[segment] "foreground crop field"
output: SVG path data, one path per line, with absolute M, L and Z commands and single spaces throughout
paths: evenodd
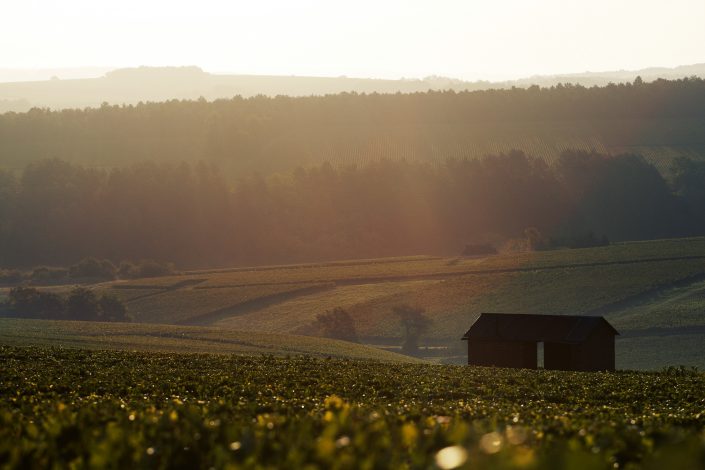
M 191 355 L 0 347 L 0 464 L 12 468 L 84 467 L 285 468 L 524 468 L 588 469 L 593 468 L 702 468 L 705 463 L 705 375 L 681 369 L 655 373 L 571 373 L 317 359 L 301 356 L 291 358 Z

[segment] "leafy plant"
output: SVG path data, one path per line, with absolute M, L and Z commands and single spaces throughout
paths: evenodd
M 294 468 L 471 468 L 475 469 L 612 468 L 701 468 L 705 453 L 701 435 L 705 427 L 705 374 L 676 375 L 657 373 L 586 373 L 480 368 L 290 357 L 162 354 L 0 346 L 0 462 L 7 468 L 85 467 Z

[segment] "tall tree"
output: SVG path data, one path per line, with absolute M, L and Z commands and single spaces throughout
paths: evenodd
M 393 308 L 393 313 L 399 317 L 403 335 L 402 352 L 411 355 L 417 355 L 419 351 L 419 341 L 421 337 L 428 329 L 432 323 L 431 319 L 425 315 L 425 309 L 404 304 Z

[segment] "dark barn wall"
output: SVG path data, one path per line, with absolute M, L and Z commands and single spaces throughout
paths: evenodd
M 604 318 L 579 317 L 557 318 L 550 316 L 535 315 L 528 317 L 509 314 L 502 319 L 500 314 L 488 314 L 475 323 L 462 339 L 468 340 L 468 364 L 473 365 L 537 369 L 537 342 L 544 341 L 544 368 L 548 370 L 591 371 L 615 371 L 615 331 Z M 501 329 L 506 336 L 523 339 L 523 341 L 502 339 Z M 504 326 L 500 329 L 500 318 Z
M 544 368 L 548 370 L 593 371 L 615 370 L 615 343 L 614 336 L 610 334 L 599 334 L 595 333 L 583 343 L 576 345 L 561 343 L 546 343 L 544 351 Z
M 544 342 L 544 369 L 549 370 L 575 370 L 575 364 L 578 354 L 578 346 L 566 343 Z
M 594 371 L 615 371 L 615 337 L 612 331 L 606 326 L 594 331 L 578 348 L 578 356 L 575 364 L 576 368 L 573 370 Z
M 472 365 L 537 369 L 537 345 L 535 342 L 476 340 L 470 339 L 468 342 L 468 364 Z

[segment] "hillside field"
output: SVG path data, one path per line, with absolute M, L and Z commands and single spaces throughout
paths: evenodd
M 20 346 L 32 345 L 50 347 L 113 350 L 133 350 L 154 352 L 235 354 L 240 355 L 272 355 L 281 356 L 302 355 L 321 358 L 340 358 L 397 362 L 421 362 L 417 359 L 376 348 L 332 339 L 259 332 L 244 332 L 227 329 L 146 324 L 114 323 L 13 319 L 0 319 L 0 344 Z
M 126 302 L 129 312 L 137 323 L 209 327 L 222 329 L 224 336 L 230 330 L 302 335 L 320 335 L 315 325 L 316 315 L 340 306 L 350 312 L 361 342 L 392 349 L 400 345 L 401 327 L 391 309 L 405 303 L 424 308 L 432 323 L 424 338 L 425 344 L 435 348 L 424 351 L 426 358 L 436 361 L 461 363 L 466 353 L 460 338 L 481 312 L 515 312 L 561 314 L 603 314 L 618 330 L 617 363 L 619 368 L 658 369 L 670 365 L 705 366 L 705 313 L 705 238 L 691 238 L 613 244 L 606 247 L 506 254 L 485 257 L 451 258 L 420 256 L 299 265 L 195 271 L 166 277 L 92 284 L 95 291 L 115 293 Z M 53 286 L 54 290 L 67 290 L 70 286 Z

